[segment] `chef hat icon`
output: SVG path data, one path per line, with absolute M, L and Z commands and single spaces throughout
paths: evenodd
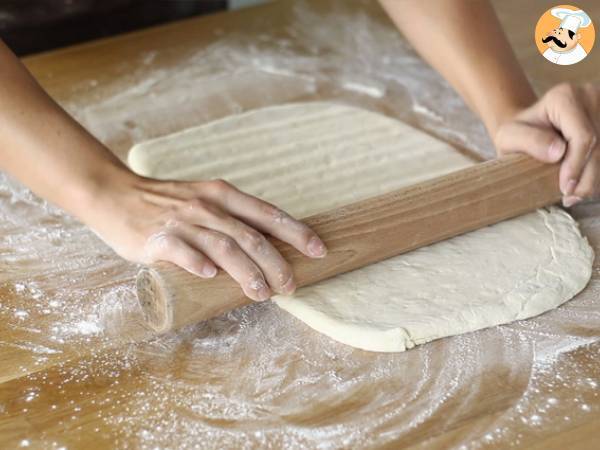
M 555 17 L 561 20 L 560 27 L 564 29 L 569 30 L 575 33 L 577 32 L 579 28 L 584 28 L 588 27 L 591 23 L 591 19 L 584 11 L 580 10 L 573 10 L 565 8 L 553 8 L 550 13 Z

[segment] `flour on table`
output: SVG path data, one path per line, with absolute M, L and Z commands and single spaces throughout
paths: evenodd
M 590 280 L 593 252 L 570 215 L 557 208 L 541 210 L 442 242 L 300 289 L 292 297 L 277 296 L 273 299 L 278 305 L 318 331 L 346 344 L 367 350 L 389 352 L 400 351 L 431 340 L 531 317 L 557 307 L 577 294 Z M 453 171 L 472 164 L 471 160 L 448 145 L 405 124 L 376 113 L 332 103 L 315 102 L 269 107 L 226 118 L 133 146 L 128 163 L 138 173 L 155 178 L 189 180 L 224 178 L 243 190 L 275 204 L 297 217 L 304 217 Z

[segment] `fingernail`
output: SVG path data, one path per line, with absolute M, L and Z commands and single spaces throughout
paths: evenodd
M 264 301 L 268 300 L 271 296 L 271 292 L 269 288 L 267 287 L 263 287 L 257 291 L 258 299 L 258 301 Z
M 562 203 L 564 207 L 568 208 L 573 206 L 579 203 L 583 200 L 581 197 L 575 196 L 567 196 L 563 198 Z
M 262 279 L 256 279 L 250 283 L 250 289 L 255 291 L 259 301 L 263 301 L 269 299 L 271 295 L 271 292 L 265 281 Z
M 567 183 L 567 185 L 564 193 L 565 197 L 570 196 L 573 194 L 577 185 L 577 180 L 573 179 L 570 179 Z
M 216 276 L 217 272 L 217 268 L 215 266 L 211 265 L 205 265 L 202 270 L 202 275 L 208 278 L 212 278 Z
M 563 139 L 557 138 L 552 143 L 548 151 L 548 155 L 551 161 L 556 161 L 560 160 L 563 156 L 566 150 L 566 144 Z
M 311 257 L 323 257 L 327 254 L 327 250 L 323 242 L 317 237 L 312 237 L 307 246 L 308 251 Z
M 293 277 L 290 277 L 287 282 L 283 285 L 281 289 L 283 294 L 286 295 L 291 295 L 296 289 L 296 285 L 294 280 Z

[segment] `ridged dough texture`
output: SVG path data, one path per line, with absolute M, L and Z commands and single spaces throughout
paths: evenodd
M 589 282 L 594 254 L 574 220 L 564 211 L 555 207 L 541 210 L 442 242 L 300 289 L 292 297 L 277 296 L 273 299 L 279 306 L 318 331 L 342 343 L 366 350 L 386 352 L 401 351 L 432 340 L 531 317 L 557 307 L 577 294 Z M 300 218 L 399 188 L 473 164 L 471 160 L 448 145 L 401 122 L 373 112 L 333 103 L 314 102 L 275 106 L 247 112 L 135 145 L 129 153 L 129 164 L 138 174 L 163 179 L 194 180 L 224 178 L 243 190 L 273 203 Z

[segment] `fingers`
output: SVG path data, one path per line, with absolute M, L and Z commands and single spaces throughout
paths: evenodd
M 185 223 L 178 224 L 176 233 L 189 245 L 199 250 L 207 256 L 230 275 L 241 287 L 247 297 L 257 301 L 263 301 L 269 299 L 272 293 L 260 269 L 239 246 L 233 238 L 222 233 Z
M 327 250 L 325 245 L 316 233 L 303 223 L 293 218 L 275 206 L 240 191 L 231 185 L 221 180 L 201 183 L 199 191 L 201 197 L 214 203 L 223 209 L 256 229 L 269 234 L 291 245 L 301 252 L 310 257 L 319 258 L 326 256 Z
M 545 97 L 545 101 L 539 102 L 545 109 L 547 115 L 553 126 L 559 130 L 567 141 L 567 151 L 560 172 L 560 189 L 566 197 L 573 195 L 579 182 L 586 164 L 597 142 L 596 130 L 584 106 L 584 101 L 580 97 L 577 88 L 570 85 L 561 85 L 551 90 Z
M 563 205 L 566 207 L 570 207 L 586 199 L 591 199 L 598 196 L 600 171 L 600 149 L 597 145 L 593 150 L 584 168 L 581 176 L 573 193 L 563 198 Z
M 195 274 L 214 276 L 215 265 L 220 266 L 239 283 L 247 296 L 255 300 L 266 300 L 274 293 L 292 294 L 296 288 L 291 267 L 275 247 L 262 233 L 267 233 L 289 244 L 310 257 L 324 257 L 327 251 L 323 242 L 309 227 L 272 205 L 240 191 L 223 180 L 190 183 L 162 182 L 157 192 L 148 189 L 146 201 L 166 208 L 160 226 L 160 231 L 148 244 L 147 261 L 163 260 L 172 262 Z M 172 201 L 163 205 L 162 199 L 166 191 Z
M 568 207 L 595 195 L 597 183 L 596 179 L 599 175 L 597 130 L 590 109 L 594 110 L 600 96 L 596 86 L 586 85 L 580 88 L 566 83 L 551 89 L 542 100 L 520 114 L 518 119 L 503 126 L 496 137 L 496 144 L 500 153 L 509 153 L 513 151 L 525 152 L 539 160 L 546 162 L 556 162 L 562 159 L 559 177 L 560 188 L 563 194 L 563 204 Z
M 168 231 L 162 231 L 151 236 L 147 241 L 145 249 L 147 262 L 162 261 L 172 262 L 193 274 L 205 278 L 213 278 L 217 272 L 216 263 L 232 277 L 242 288 L 246 296 L 254 300 L 260 301 L 267 300 L 272 294 L 260 269 L 242 250 L 232 238 L 221 233 L 184 223 L 179 223 L 170 226 Z
M 213 278 L 217 273 L 217 269 L 213 263 L 202 253 L 189 245 L 179 237 L 169 232 L 162 231 L 149 237 L 145 245 L 144 251 L 147 262 L 164 261 L 171 262 L 179 266 L 193 274 L 205 278 Z
M 567 147 L 566 143 L 559 133 L 554 130 L 523 122 L 516 121 L 507 124 L 501 129 L 496 137 L 496 145 L 500 154 L 521 153 L 525 153 L 540 161 L 548 163 L 554 163 L 560 161 L 564 155 Z
M 276 292 L 284 294 L 290 294 L 294 292 L 295 286 L 291 267 L 279 252 L 266 238 L 263 234 L 211 204 L 205 201 L 196 199 L 189 202 L 187 207 L 181 213 L 182 220 L 187 223 L 201 226 L 218 232 L 232 238 L 239 247 L 260 269 L 270 287 Z

